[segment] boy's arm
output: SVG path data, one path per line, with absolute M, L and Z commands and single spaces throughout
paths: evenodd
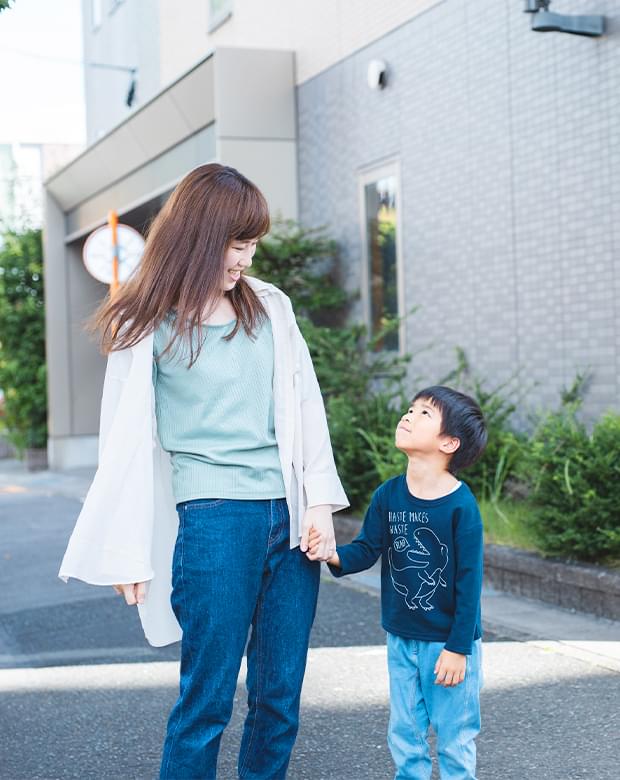
M 334 567 L 340 569 L 341 567 L 340 558 L 337 551 L 326 561 L 329 568 Z M 339 576 L 337 573 L 335 576 Z
M 460 518 L 455 538 L 456 565 L 455 570 L 455 613 L 452 628 L 445 644 L 445 650 L 466 655 L 471 654 L 475 626 L 478 620 L 481 595 L 483 567 L 483 528 L 478 508 L 475 504 L 471 509 L 464 510 L 465 517 Z
M 380 498 L 376 490 L 366 513 L 361 531 L 358 535 L 350 544 L 337 546 L 335 555 L 326 562 L 332 574 L 337 577 L 365 570 L 373 566 L 381 554 L 383 541 L 383 515 Z

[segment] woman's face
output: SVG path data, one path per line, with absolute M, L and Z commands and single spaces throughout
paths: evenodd
M 222 291 L 225 292 L 232 290 L 235 286 L 243 272 L 252 265 L 252 259 L 256 250 L 258 239 L 239 241 L 233 240 L 226 251 L 224 258 L 224 268 L 222 284 Z

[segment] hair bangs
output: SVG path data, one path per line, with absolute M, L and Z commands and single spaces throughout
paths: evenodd
M 488 435 L 484 418 L 481 408 L 475 399 L 451 388 L 439 385 L 435 385 L 424 389 L 418 392 L 413 399 L 412 404 L 419 400 L 427 401 L 441 413 L 441 435 L 453 436 L 460 440 L 460 446 L 451 457 L 448 468 L 453 474 L 475 463 L 481 455 L 486 447 Z
M 230 240 L 245 241 L 262 238 L 269 232 L 271 224 L 268 205 L 264 196 L 253 184 L 245 189 L 244 197 L 239 205 L 239 209 L 231 226 Z
M 446 406 L 444 401 L 439 393 L 434 392 L 435 388 L 433 387 L 429 387 L 417 393 L 412 399 L 411 404 L 413 404 L 418 400 L 427 401 L 432 406 L 436 408 L 443 417 L 444 415 Z
M 93 330 L 101 330 L 103 348 L 106 353 L 131 347 L 160 324 L 169 311 L 176 310 L 179 314 L 174 329 L 176 337 L 186 342 L 190 350 L 190 366 L 194 363 L 201 349 L 201 341 L 194 352 L 192 333 L 200 324 L 204 310 L 221 296 L 221 279 L 226 251 L 233 240 L 248 241 L 262 238 L 270 229 L 269 207 L 267 201 L 256 185 L 232 167 L 209 163 L 193 169 L 179 183 L 155 219 L 149 232 L 138 274 L 112 298 L 107 298 L 93 317 Z M 237 320 L 233 335 L 242 327 L 250 336 L 267 314 L 259 298 L 250 286 L 242 278 L 229 294 Z

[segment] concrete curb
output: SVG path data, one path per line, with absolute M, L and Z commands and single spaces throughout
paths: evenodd
M 487 544 L 485 548 L 485 581 L 497 590 L 541 601 L 567 609 L 588 613 L 613 620 L 620 620 L 620 573 L 598 566 L 566 562 L 554 559 L 546 559 L 537 554 L 501 545 Z M 349 515 L 335 514 L 334 519 L 337 543 L 346 543 L 356 536 L 361 526 L 360 519 Z
M 570 563 L 554 559 L 546 559 L 537 554 L 500 545 L 486 544 L 485 549 L 485 578 L 495 589 L 557 605 L 564 608 L 588 613 L 614 620 L 620 620 L 620 574 L 602 567 L 577 563 Z
M 4 436 L 0 435 L 0 459 L 6 459 L 15 457 L 15 452 L 12 446 Z

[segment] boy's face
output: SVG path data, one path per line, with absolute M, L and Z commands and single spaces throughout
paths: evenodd
M 402 416 L 395 433 L 395 447 L 408 454 L 435 454 L 441 452 L 447 455 L 453 453 L 458 447 L 460 443 L 458 439 L 441 434 L 442 418 L 440 411 L 429 399 L 418 398 Z

